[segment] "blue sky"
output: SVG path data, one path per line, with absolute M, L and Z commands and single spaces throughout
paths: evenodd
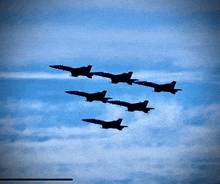
M 2 0 L 0 4 L 1 10 L 0 53 L 0 130 L 1 134 L 0 161 L 0 177 L 64 177 L 73 178 L 73 183 L 148 183 L 152 184 L 173 183 L 216 183 L 220 182 L 219 174 L 220 170 L 219 156 L 220 148 L 220 114 L 219 51 L 220 45 L 219 30 L 220 26 L 219 15 L 220 6 L 218 1 L 156 1 L 119 0 L 71 1 L 6 1 Z M 133 71 L 132 78 L 160 83 L 166 83 L 177 80 L 176 88 L 184 89 L 175 95 L 168 93 L 154 93 L 153 89 L 134 84 L 131 86 L 124 83 L 112 84 L 109 79 L 95 76 L 91 80 L 83 76 L 76 78 L 70 77 L 68 72 L 56 70 L 48 67 L 57 64 L 61 64 L 76 67 L 92 65 L 92 72 L 104 71 L 116 74 Z M 92 93 L 98 91 L 107 90 L 107 96 L 116 99 L 134 103 L 140 101 L 149 100 L 148 106 L 156 108 L 147 114 L 140 112 L 128 112 L 124 107 L 96 102 L 88 102 L 82 97 L 66 94 L 67 90 L 79 90 Z M 109 121 L 123 118 L 122 124 L 129 126 L 121 131 L 113 129 L 101 129 L 99 125 L 89 124 L 80 119 L 95 118 Z

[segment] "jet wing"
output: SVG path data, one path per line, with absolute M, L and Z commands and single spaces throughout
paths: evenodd
M 127 82 L 133 83 L 139 79 L 129 79 L 129 81 Z
M 154 108 L 146 108 L 142 110 L 144 111 L 143 112 L 147 113 L 151 110 L 156 109 Z
M 129 126 L 120 125 L 119 128 L 123 128 L 122 129 L 126 127 L 127 127 Z
M 90 71 L 92 67 L 92 65 L 88 65 L 86 68 L 85 66 L 78 68 L 74 68 L 70 70 L 72 71 L 70 71 L 72 76 L 78 77 L 76 76 L 80 75 L 83 75 L 89 77 L 87 78 L 92 78 L 93 74 L 91 73 L 90 72 Z
M 94 100 L 103 101 L 101 102 L 106 103 L 109 99 L 113 99 L 110 97 L 105 97 L 105 96 L 107 92 L 108 91 L 102 90 L 104 91 L 100 92 L 94 93 L 89 95 L 91 96 L 87 98 L 90 98 Z
M 108 101 L 108 103 L 114 104 L 127 107 L 128 111 L 131 111 L 132 112 L 138 109 L 138 104 L 133 104 L 126 102 L 118 100 L 116 101 Z
M 173 94 L 174 94 L 179 91 L 182 91 L 182 89 L 170 89 L 169 92 Z
M 124 128 L 129 126 L 120 126 L 116 128 L 121 131 L 123 128 Z
M 113 123 L 113 124 L 109 122 L 104 122 L 101 124 L 103 129 L 106 129 L 111 128 L 121 130 L 126 127 L 127 127 L 129 126 L 125 126 L 116 124 Z

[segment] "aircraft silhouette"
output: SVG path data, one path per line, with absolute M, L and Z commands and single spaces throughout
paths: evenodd
M 82 96 L 86 97 L 86 100 L 90 102 L 95 101 L 93 100 L 99 101 L 103 101 L 101 102 L 106 103 L 109 99 L 113 99 L 109 97 L 107 98 L 105 98 L 105 96 L 107 92 L 106 90 L 101 91 L 103 92 L 89 93 L 78 91 L 64 91 L 67 93 L 75 95 Z
M 71 76 L 76 77 L 80 76 L 78 75 L 87 76 L 88 78 L 92 78 L 93 74 L 91 73 L 90 72 L 90 71 L 92 67 L 92 65 L 88 65 L 86 68 L 85 66 L 77 68 L 73 68 L 68 66 L 60 65 L 51 65 L 48 67 L 51 67 L 57 69 L 63 70 L 71 72 Z
M 103 125 L 102 126 L 103 129 L 114 128 L 120 130 L 121 130 L 125 127 L 129 127 L 127 126 L 122 126 L 120 125 L 122 121 L 122 120 L 120 117 L 118 120 L 114 121 L 106 121 L 95 119 L 83 119 L 81 120 L 87 122 L 97 124 Z
M 92 74 L 108 78 L 110 78 L 112 83 L 116 84 L 120 82 L 124 82 L 130 84 L 128 85 L 132 85 L 133 82 L 139 79 L 131 79 L 131 77 L 133 73 L 133 72 L 124 73 L 115 75 L 115 74 L 108 73 L 104 72 L 93 72 Z
M 127 107 L 128 111 L 132 112 L 135 111 L 142 111 L 146 113 L 152 109 L 155 109 L 153 108 L 147 108 L 147 105 L 149 101 L 147 100 L 146 100 L 143 102 L 134 103 L 130 103 L 118 100 L 114 101 L 109 101 L 107 102 L 113 104 Z
M 174 94 L 178 91 L 182 91 L 182 89 L 174 89 L 175 85 L 176 85 L 176 81 L 172 81 L 171 83 L 163 84 L 158 84 L 150 82 L 144 81 L 135 81 L 134 83 L 141 85 L 147 86 L 149 87 L 153 87 L 155 92 L 159 92 L 163 91 L 165 92 L 169 92 L 173 94 Z

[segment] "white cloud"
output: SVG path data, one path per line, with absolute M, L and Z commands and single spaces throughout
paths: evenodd
M 188 126 L 184 128 L 183 131 L 188 133 L 188 136 L 182 136 L 181 141 L 182 144 L 187 145 L 195 145 L 208 146 L 209 148 L 208 150 L 206 147 L 206 149 L 208 153 L 209 149 L 215 149 L 214 147 L 217 145 L 219 140 L 218 141 L 219 131 L 219 127 L 216 127 L 216 129 L 212 127 L 208 126 L 198 127 L 200 126 Z M 219 155 L 217 154 L 213 156 L 217 157 Z M 219 149 L 218 147 L 217 149 Z
M 217 76 L 211 75 L 207 76 L 207 73 L 206 73 L 199 71 L 198 72 L 186 71 L 177 72 L 173 71 L 149 70 L 141 70 L 137 71 L 133 71 L 133 74 L 132 78 L 133 78 L 146 81 L 158 83 L 156 82 L 167 83 L 174 81 L 183 82 L 194 82 L 192 83 L 199 82 L 204 82 L 206 83 L 208 81 L 215 84 L 219 85 L 219 83 L 216 79 L 219 77 Z M 73 78 L 69 76 L 67 72 L 61 73 L 63 74 L 58 74 L 42 72 L 0 72 L 0 78 L 13 79 L 59 79 L 63 80 L 68 79 L 73 79 Z M 105 78 L 99 77 L 94 76 L 92 80 L 100 80 L 106 80 Z M 78 77 L 77 80 L 84 80 L 84 78 L 82 77 Z M 217 78 L 215 79 L 213 81 L 213 78 Z
M 192 116 L 186 116 L 186 112 L 180 104 L 173 102 L 164 104 L 160 102 L 160 110 L 155 118 L 155 115 L 136 113 L 134 118 L 127 124 L 130 126 L 122 131 L 114 130 L 104 130 L 99 128 L 99 125 L 88 125 L 84 127 L 68 127 L 35 128 L 29 127 L 20 133 L 21 136 L 39 136 L 41 137 L 48 136 L 52 139 L 41 142 L 32 142 L 29 140 L 22 140 L 10 143 L 8 142 L 2 142 L 1 151 L 1 159 L 4 159 L 4 168 L 23 168 L 40 167 L 44 165 L 48 167 L 65 167 L 70 168 L 71 172 L 67 172 L 59 170 L 48 172 L 47 176 L 61 175 L 71 177 L 75 177 L 82 182 L 79 177 L 83 176 L 88 182 L 92 180 L 108 178 L 110 180 L 133 179 L 128 177 L 132 173 L 144 173 L 167 178 L 179 182 L 186 180 L 190 180 L 192 174 L 199 175 L 204 174 L 204 170 L 198 169 L 201 167 L 212 167 L 216 169 L 211 177 L 205 175 L 203 176 L 212 179 L 217 175 L 220 168 L 216 161 L 211 161 L 219 158 L 219 154 L 220 148 L 218 143 L 219 127 L 209 124 L 207 121 L 216 120 L 219 104 L 213 104 L 198 112 L 192 117 L 199 117 L 203 112 L 206 117 L 206 126 L 186 125 L 187 121 L 191 121 Z M 106 108 L 106 118 L 111 113 L 119 111 L 115 108 Z M 33 176 L 33 173 L 27 171 L 26 176 Z M 124 114 L 125 120 L 130 116 L 120 112 L 119 115 Z M 173 147 L 168 144 L 171 142 L 176 142 Z M 158 134 L 157 131 L 161 129 L 164 133 Z M 36 175 L 44 175 L 39 170 Z M 6 147 L 10 151 L 5 154 Z M 193 111 L 194 107 L 188 110 Z M 159 144 L 162 140 L 163 144 Z
M 195 145 L 190 147 L 186 146 L 169 147 L 165 146 L 159 147 L 148 147 L 146 148 L 133 145 L 133 147 L 125 148 L 121 147 L 121 144 L 117 145 L 117 142 L 104 143 L 105 140 L 96 139 L 82 140 L 77 139 L 77 140 L 62 141 L 58 140 L 51 140 L 46 142 L 40 143 L 17 142 L 10 145 L 16 150 L 13 154 L 8 154 L 7 157 L 3 157 L 11 167 L 26 167 L 30 165 L 34 167 L 37 165 L 52 165 L 56 166 L 59 164 L 66 164 L 71 166 L 72 174 L 76 171 L 80 172 L 86 179 L 91 180 L 98 178 L 103 179 L 107 178 L 110 180 L 128 179 L 129 173 L 137 172 L 149 173 L 157 176 L 169 178 L 179 181 L 179 182 L 190 179 L 191 174 L 200 174 L 203 172 L 191 165 L 196 163 L 192 160 L 197 158 L 204 159 L 210 159 L 210 155 L 214 154 L 213 158 L 218 157 L 219 147 L 214 148 L 214 150 L 209 147 L 199 146 Z M 19 159 L 15 165 L 14 161 L 15 155 L 19 155 Z M 32 152 L 27 154 L 27 150 L 32 150 Z M 59 176 L 65 173 L 59 172 Z M 13 159 L 8 160 L 9 156 Z M 51 173 L 49 174 L 53 175 L 56 173 Z
M 100 135 L 101 131 L 101 129 L 97 126 L 93 126 L 89 125 L 82 128 L 80 127 L 68 127 L 64 126 L 58 127 L 40 128 L 37 128 L 37 132 L 36 129 L 31 127 L 26 129 L 22 132 L 20 132 L 22 136 L 37 136 L 42 137 L 46 136 L 63 138 L 67 139 L 71 137 L 77 136 L 81 137 L 86 136 L 93 136 Z
M 36 72 L 0 72 L 0 78 L 17 79 L 73 79 L 67 74 L 69 73 L 57 74 L 52 73 Z
M 38 101 L 32 100 L 34 101 L 28 100 L 19 100 L 21 101 L 8 100 L 6 105 L 4 105 L 4 108 L 7 108 L 14 111 L 19 111 L 24 112 L 24 110 L 31 109 L 29 110 L 41 111 L 45 111 L 45 112 L 57 109 L 58 108 L 54 105 L 50 105 L 46 103 L 40 102 L 42 101 Z
M 208 118 L 205 120 L 210 121 L 208 122 L 212 125 L 219 125 L 220 119 L 220 105 L 217 103 L 211 105 L 207 107 L 205 107 L 203 108 L 205 112 L 205 114 L 207 114 L 209 115 L 205 117 Z
M 181 72 L 164 71 L 147 70 L 143 71 L 139 71 L 133 74 L 133 78 L 137 78 L 140 80 L 148 80 L 156 82 L 164 82 L 168 83 L 173 81 L 184 82 L 200 82 L 204 81 L 204 73 L 200 72 L 189 72 L 185 71 Z
M 15 125 L 24 124 L 29 125 L 27 124 L 32 124 L 34 121 L 34 124 L 40 123 L 42 121 L 41 116 L 37 115 L 31 115 L 23 117 L 15 117 L 11 118 L 13 117 L 9 115 L 9 117 L 4 118 L 0 119 L 0 125 L 8 127 L 11 127 Z
M 198 117 L 198 116 L 202 118 L 203 119 L 205 119 L 206 123 L 210 125 L 215 126 L 219 124 L 220 116 L 220 105 L 216 103 L 214 103 L 210 105 L 199 105 L 195 107 L 192 110 L 191 108 L 184 111 L 187 115 L 186 119 L 187 118 L 191 118 L 190 119 Z M 201 124 L 203 123 L 205 122 L 201 122 Z
M 174 72 L 158 71 L 147 70 L 143 71 L 138 71 L 133 73 L 133 77 L 131 78 L 136 78 L 142 80 L 149 79 L 154 80 L 158 80 L 162 82 L 168 82 L 172 80 L 192 82 L 199 81 L 199 82 L 203 81 L 204 77 L 204 73 L 200 72 Z M 46 73 L 40 72 L 0 72 L 0 78 L 13 79 L 73 79 L 67 73 L 61 74 Z M 100 77 L 94 77 L 93 80 L 105 80 L 104 78 Z M 83 78 L 77 78 L 80 79 L 85 79 Z

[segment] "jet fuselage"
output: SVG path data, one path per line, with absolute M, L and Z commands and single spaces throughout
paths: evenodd
M 120 130 L 121 130 L 125 127 L 129 127 L 127 126 L 122 126 L 120 125 L 122 120 L 120 117 L 118 120 L 114 121 L 104 121 L 96 119 L 82 119 L 83 121 L 91 123 L 103 125 L 102 126 L 103 129 L 114 128 Z
M 86 100 L 90 102 L 95 101 L 93 100 L 99 101 L 103 101 L 101 102 L 106 103 L 109 99 L 113 99 L 109 97 L 107 98 L 105 98 L 105 96 L 107 92 L 108 91 L 103 90 L 102 92 L 90 93 L 83 92 L 79 91 L 64 91 L 67 93 L 80 96 L 86 97 Z
M 148 100 L 146 100 L 143 102 L 135 103 L 131 103 L 125 102 L 118 100 L 114 101 L 109 101 L 107 102 L 113 104 L 127 107 L 128 111 L 132 111 L 130 112 L 137 111 L 142 111 L 146 113 L 148 113 L 149 109 L 150 110 L 155 108 L 147 108 Z
M 92 73 L 90 73 L 90 71 L 92 67 L 93 66 L 89 65 L 86 68 L 85 66 L 78 68 L 73 68 L 68 66 L 60 65 L 52 65 L 48 66 L 56 69 L 58 69 L 63 70 L 71 72 L 71 76 L 76 77 L 80 76 L 78 75 L 87 76 L 88 78 L 92 78 Z
M 174 89 L 176 82 L 177 81 L 170 82 L 172 83 L 162 84 L 158 84 L 150 82 L 144 81 L 135 81 L 134 83 L 141 85 L 143 85 L 149 87 L 153 87 L 155 92 L 160 92 L 164 91 L 165 92 L 169 92 L 173 94 L 174 94 L 178 91 L 182 91 L 182 89 Z
M 138 79 L 131 79 L 131 76 L 133 72 L 124 73 L 120 74 L 115 74 L 117 75 L 113 74 L 104 72 L 93 72 L 94 75 L 102 76 L 103 77 L 110 78 L 112 83 L 116 84 L 120 82 L 124 82 L 130 85 L 132 85 L 133 82 L 137 80 Z

